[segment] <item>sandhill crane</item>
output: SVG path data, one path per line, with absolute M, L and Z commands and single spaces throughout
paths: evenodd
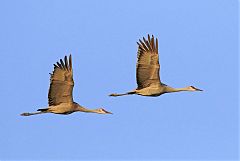
M 73 78 L 72 61 L 71 54 L 69 57 L 69 61 L 67 60 L 67 56 L 64 57 L 64 62 L 60 58 L 60 63 L 58 62 L 54 65 L 54 69 L 53 73 L 50 73 L 50 86 L 48 94 L 48 102 L 49 106 L 47 108 L 43 108 L 36 110 L 39 112 L 27 113 L 23 113 L 20 115 L 24 116 L 28 116 L 32 115 L 49 113 L 60 114 L 65 114 L 63 115 L 69 114 L 80 111 L 81 112 L 86 112 L 102 114 L 111 114 L 113 113 L 107 111 L 102 108 L 94 109 L 88 109 L 84 107 L 73 101 L 72 93 L 74 84 Z
M 158 46 L 158 39 L 155 40 L 153 34 L 151 38 L 148 34 L 148 40 L 146 40 L 143 36 L 143 41 L 139 39 L 139 42 L 137 42 L 138 46 L 137 68 L 136 71 L 137 85 L 138 85 L 137 89 L 134 90 L 126 93 L 120 94 L 111 94 L 108 96 L 119 96 L 135 94 L 145 96 L 160 96 L 161 94 L 174 92 L 187 91 L 203 91 L 193 86 L 189 86 L 182 88 L 173 88 L 167 85 L 166 85 L 160 81 L 159 71 L 160 69 L 159 61 Z

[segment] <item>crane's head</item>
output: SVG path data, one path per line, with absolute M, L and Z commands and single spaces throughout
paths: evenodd
M 189 91 L 204 91 L 193 86 L 189 86 L 187 87 Z
M 100 108 L 98 109 L 96 109 L 96 113 L 101 114 L 114 114 L 110 112 L 105 110 L 106 109 Z

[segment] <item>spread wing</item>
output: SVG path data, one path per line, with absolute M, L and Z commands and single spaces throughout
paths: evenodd
M 68 61 L 67 56 L 64 57 L 64 63 L 62 59 L 61 58 L 59 63 L 58 61 L 55 65 L 54 63 L 54 70 L 52 74 L 50 73 L 51 76 L 50 81 L 50 86 L 48 96 L 48 102 L 49 106 L 53 105 L 57 105 L 61 103 L 72 102 L 73 102 L 72 94 L 74 83 L 73 79 L 72 64 L 72 59 L 70 54 L 69 59 Z
M 160 67 L 159 63 L 158 46 L 158 40 L 157 38 L 155 43 L 153 35 L 152 35 L 151 39 L 149 35 L 148 34 L 148 40 L 146 40 L 143 36 L 143 41 L 141 40 L 140 39 L 138 43 L 137 41 L 138 46 L 138 50 L 137 69 L 136 73 L 138 88 L 136 89 L 141 89 L 149 86 L 152 84 L 161 84 L 160 79 L 159 73 Z

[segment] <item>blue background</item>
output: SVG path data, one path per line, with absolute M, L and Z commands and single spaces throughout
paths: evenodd
M 1 75 L 0 79 L 1 87 L 0 148 L 0 159 L 33 160 L 53 160 L 89 159 L 108 160 L 126 159 L 147 160 L 153 159 L 160 160 L 233 160 L 238 158 L 238 80 L 238 2 L 231 0 L 200 0 L 196 1 L 186 0 L 151 0 L 145 1 L 139 0 L 99 1 L 95 0 L 83 1 L 44 0 L 34 1 L 28 0 L 14 1 L 0 0 L 0 48 L 1 60 L 0 67 Z M 106 95 L 115 92 L 124 92 L 136 88 L 135 71 L 136 64 L 137 40 L 150 33 L 158 37 L 161 68 L 161 80 L 168 85 L 175 87 L 183 87 L 192 84 L 205 92 L 184 92 L 164 95 L 154 98 L 135 96 L 112 98 Z M 73 57 L 74 81 L 75 79 L 74 95 L 75 101 L 86 107 L 93 108 L 103 107 L 107 110 L 112 111 L 114 115 L 103 115 L 80 113 L 65 116 L 49 114 L 29 117 L 20 117 L 20 113 L 34 111 L 39 108 L 47 106 L 47 96 L 49 85 L 49 73 L 53 68 L 52 64 L 71 53 Z

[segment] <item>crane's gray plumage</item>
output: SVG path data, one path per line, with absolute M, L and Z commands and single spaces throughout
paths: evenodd
M 149 34 L 147 39 L 146 40 L 143 36 L 143 40 L 139 40 L 139 42 L 137 42 L 138 46 L 138 52 L 136 70 L 136 75 L 137 83 L 138 87 L 134 90 L 126 93 L 120 94 L 110 94 L 110 96 L 121 96 L 125 95 L 136 94 L 144 96 L 158 96 L 165 93 L 184 91 L 203 91 L 192 86 L 190 86 L 182 88 L 173 88 L 161 82 L 159 73 L 160 71 L 159 57 L 158 50 L 158 41 L 157 37 L 156 40 L 152 34 L 151 38 Z
M 72 95 L 74 83 L 73 79 L 72 62 L 72 58 L 70 54 L 68 61 L 67 56 L 64 57 L 64 62 L 62 59 L 54 65 L 54 70 L 50 75 L 50 86 L 48 94 L 48 101 L 49 107 L 45 108 L 43 108 L 36 110 L 39 112 L 27 113 L 23 113 L 20 115 L 24 116 L 28 116 L 38 114 L 48 113 L 61 114 L 71 114 L 71 113 L 79 111 L 84 112 L 88 112 L 102 114 L 110 114 L 112 113 L 107 111 L 102 108 L 94 109 L 88 109 L 82 106 L 81 106 L 73 101 L 73 97 Z

